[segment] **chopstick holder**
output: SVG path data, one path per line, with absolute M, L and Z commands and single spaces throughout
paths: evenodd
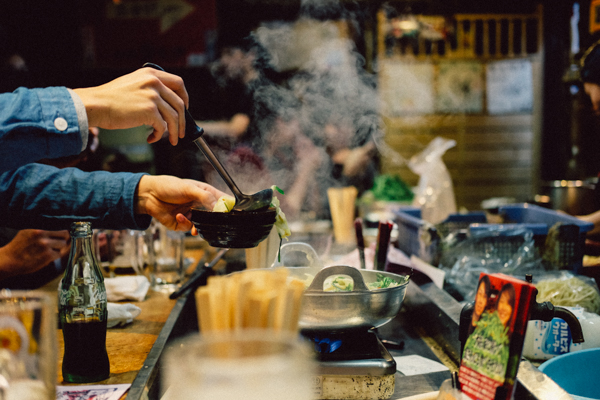
M 296 331 L 298 327 L 304 283 L 298 280 L 288 278 L 290 273 L 284 268 L 274 268 L 266 270 L 251 269 L 240 273 L 223 276 L 212 276 L 208 278 L 207 285 L 199 288 L 195 294 L 200 332 L 238 330 L 248 328 L 264 328 L 279 331 Z

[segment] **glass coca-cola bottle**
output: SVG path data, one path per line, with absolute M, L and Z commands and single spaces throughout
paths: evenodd
M 107 316 L 107 299 L 104 278 L 94 255 L 91 224 L 87 222 L 74 222 L 71 227 L 71 247 L 68 262 L 64 276 L 59 287 L 59 316 L 64 338 L 64 354 L 62 366 L 62 373 L 64 381 L 74 383 L 85 383 L 102 381 L 108 378 L 110 373 L 109 359 L 106 349 Z

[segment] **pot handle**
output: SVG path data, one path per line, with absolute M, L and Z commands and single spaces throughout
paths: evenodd
M 310 286 L 305 291 L 323 292 L 324 281 L 329 277 L 333 275 L 348 275 L 353 279 L 354 285 L 354 291 L 369 291 L 369 290 L 364 281 L 364 279 L 360 271 L 354 267 L 343 265 L 335 265 L 324 268 L 316 274 Z
M 275 263 L 274 261 L 273 267 L 284 266 L 285 255 L 290 252 L 296 251 L 305 253 L 308 260 L 310 264 L 309 267 L 317 269 L 323 269 L 323 265 L 319 257 L 316 252 L 312 246 L 306 243 L 301 242 L 285 243 L 280 248 L 280 257 L 277 257 Z

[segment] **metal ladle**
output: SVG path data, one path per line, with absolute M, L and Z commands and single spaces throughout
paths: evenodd
M 265 189 L 251 195 L 244 194 L 240 190 L 210 148 L 202 136 L 204 132 L 202 128 L 197 126 L 192 116 L 186 108 L 185 120 L 186 118 L 186 136 L 192 137 L 194 142 L 204 154 L 215 169 L 230 189 L 235 197 L 236 201 L 232 211 L 260 211 L 266 209 L 270 206 L 273 197 L 273 193 L 272 189 Z M 148 67 L 163 71 L 163 68 L 153 63 L 145 63 L 142 67 Z

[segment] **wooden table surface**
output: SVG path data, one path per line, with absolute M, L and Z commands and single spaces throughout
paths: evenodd
M 141 302 L 131 301 L 123 301 L 119 303 L 132 303 L 141 309 L 140 315 L 133 320 L 133 322 L 121 327 L 109 328 L 107 332 L 106 345 L 110 363 L 110 375 L 108 379 L 90 384 L 96 385 L 109 384 L 131 384 L 141 369 L 147 357 L 177 301 L 169 299 L 169 293 L 160 292 L 149 289 L 145 299 Z M 62 361 L 64 353 L 64 346 L 62 330 L 57 331 L 58 346 L 57 385 L 74 385 L 63 381 L 62 374 Z M 186 257 L 194 260 L 187 271 L 189 273 L 194 269 L 197 263 L 202 257 L 205 250 L 199 249 L 186 249 Z M 60 277 L 41 288 L 42 290 L 56 293 Z

